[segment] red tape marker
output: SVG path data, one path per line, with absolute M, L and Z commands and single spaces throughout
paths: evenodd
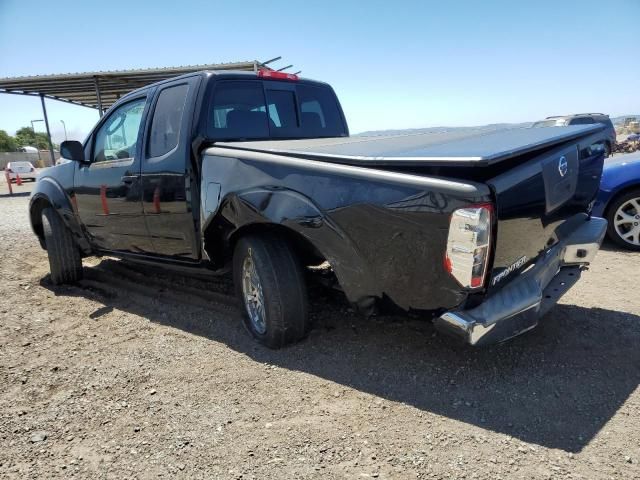
M 153 206 L 154 204 L 155 213 L 159 213 L 161 212 L 160 205 L 160 190 L 158 186 L 156 186 L 153 196 Z
M 100 195 L 102 206 L 103 213 L 106 215 L 109 215 L 109 209 L 106 196 L 106 185 L 101 185 L 100 190 Z

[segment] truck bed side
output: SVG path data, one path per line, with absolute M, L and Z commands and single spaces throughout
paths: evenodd
M 349 300 L 358 303 L 372 297 L 387 297 L 402 308 L 428 310 L 454 307 L 465 300 L 466 295 L 444 269 L 443 258 L 451 212 L 460 206 L 491 200 L 490 190 L 486 185 L 313 161 L 269 154 L 214 147 L 205 151 L 202 159 L 203 179 L 203 223 L 206 237 L 219 235 L 223 243 L 208 252 L 213 260 L 224 261 L 231 238 L 241 229 L 262 224 L 280 225 L 296 233 L 312 244 L 331 265 Z
M 203 221 L 216 224 L 222 215 L 230 225 L 229 233 L 249 222 L 277 222 L 295 230 L 314 244 L 335 269 L 343 287 L 352 300 L 368 296 L 388 297 L 404 309 L 447 309 L 493 292 L 505 285 L 588 218 L 589 207 L 597 191 L 603 160 L 601 127 L 577 127 L 548 141 L 539 139 L 543 147 L 513 156 L 512 142 L 502 141 L 502 154 L 485 152 L 484 160 L 465 160 L 466 164 L 450 163 L 442 167 L 442 160 L 414 160 L 411 167 L 401 160 L 388 166 L 389 160 L 367 159 L 359 166 L 350 165 L 350 158 L 330 161 L 312 154 L 280 152 L 276 146 L 281 142 L 270 142 L 271 148 L 241 144 L 226 144 L 206 150 L 203 161 L 203 178 L 220 198 L 206 208 L 209 218 Z M 495 203 L 494 243 L 487 277 L 481 289 L 465 289 L 455 282 L 443 264 L 451 214 L 456 209 L 483 202 Z M 298 216 L 290 214 L 297 200 L 310 207 Z M 338 235 L 331 243 L 319 233 L 330 230 Z M 246 208 L 255 218 L 244 220 L 238 211 Z M 288 145 L 300 143 L 317 144 L 316 139 L 283 142 Z M 288 198 L 276 208 L 270 207 L 275 197 Z M 350 246 L 336 258 L 330 257 L 346 243 Z M 559 161 L 566 170 L 560 173 Z

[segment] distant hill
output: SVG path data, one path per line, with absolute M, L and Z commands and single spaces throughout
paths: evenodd
M 448 127 L 444 126 L 440 127 L 435 127 L 408 129 L 395 129 L 367 131 L 356 134 L 358 136 L 386 136 L 411 134 L 434 133 L 441 133 L 451 131 L 467 131 L 471 132 L 475 131 L 480 132 L 486 131 L 487 132 L 498 130 L 514 128 L 526 128 L 532 125 L 533 122 L 526 122 L 522 123 L 502 123 L 479 126 Z M 622 124 L 624 120 L 629 117 L 635 117 L 640 121 L 640 114 L 631 114 L 610 118 L 614 124 Z
M 357 134 L 359 136 L 386 136 L 412 134 L 435 133 L 442 133 L 450 131 L 467 131 L 471 132 L 475 131 L 480 132 L 487 131 L 485 132 L 514 128 L 524 128 L 530 126 L 533 122 L 529 122 L 525 123 L 504 123 L 479 126 L 447 127 L 435 127 L 408 129 L 395 129 L 371 131 L 362 132 Z

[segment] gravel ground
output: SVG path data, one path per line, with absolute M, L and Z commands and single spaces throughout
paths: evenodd
M 370 478 L 542 478 L 640 478 L 640 297 L 637 283 L 640 255 L 605 247 L 581 281 L 544 320 L 537 329 L 506 344 L 484 349 L 467 348 L 435 333 L 428 322 L 384 315 L 368 321 L 355 316 L 339 294 L 314 287 L 311 304 L 315 326 L 307 341 L 280 351 L 269 351 L 255 344 L 242 329 L 228 280 L 195 280 L 109 259 L 85 259 L 85 280 L 75 287 L 54 287 L 49 283 L 47 259 L 31 232 L 26 215 L 28 196 L 7 197 L 0 189 L 0 384 L 0 478 L 230 478 Z

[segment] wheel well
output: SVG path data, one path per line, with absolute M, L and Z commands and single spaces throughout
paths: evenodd
M 31 207 L 30 214 L 30 218 L 32 227 L 38 238 L 42 247 L 45 248 L 43 224 L 42 223 L 42 211 L 46 208 L 52 206 L 45 198 L 39 198 L 35 200 Z
M 604 214 L 605 218 L 608 218 L 610 211 L 611 205 L 613 205 L 616 200 L 622 196 L 634 190 L 640 190 L 640 184 L 633 184 L 625 187 L 619 191 L 614 194 L 609 200 L 604 210 Z
M 282 225 L 266 223 L 254 223 L 239 228 L 230 235 L 227 242 L 222 243 L 220 233 L 210 229 L 205 233 L 205 249 L 211 252 L 210 258 L 215 258 L 219 259 L 220 267 L 231 262 L 236 243 L 241 238 L 248 235 L 259 235 L 263 233 L 276 233 L 284 237 L 290 244 L 300 261 L 304 265 L 317 265 L 322 263 L 326 260 L 319 250 L 306 238 L 302 235 L 291 229 Z

